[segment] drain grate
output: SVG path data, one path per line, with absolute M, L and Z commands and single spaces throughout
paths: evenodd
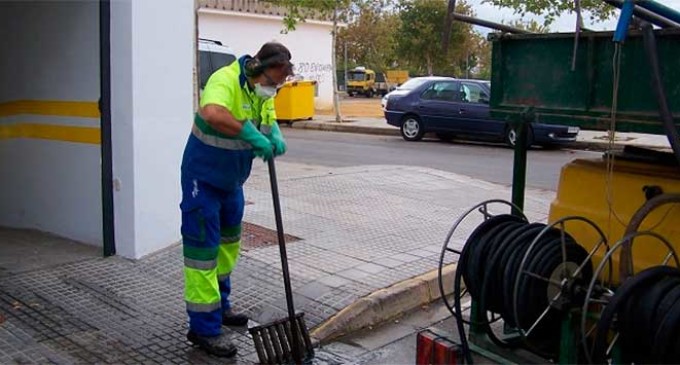
M 243 222 L 242 244 L 241 248 L 245 251 L 258 248 L 270 246 L 278 244 L 277 233 L 276 231 L 254 224 L 246 222 Z M 302 238 L 286 234 L 285 237 L 285 242 L 288 243 L 298 241 Z

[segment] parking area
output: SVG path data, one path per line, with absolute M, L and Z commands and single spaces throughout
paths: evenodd
M 384 117 L 380 102 L 382 97 L 376 96 L 372 98 L 368 98 L 360 96 L 356 97 L 350 97 L 342 94 L 341 99 L 341 113 L 344 118 L 355 118 L 359 117 L 378 118 L 382 118 Z M 318 110 L 315 112 L 319 115 L 334 115 L 333 109 L 327 110 Z

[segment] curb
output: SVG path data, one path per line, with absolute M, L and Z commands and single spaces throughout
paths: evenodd
M 347 334 L 364 328 L 382 323 L 403 313 L 430 303 L 440 298 L 438 279 L 438 269 L 379 290 L 354 302 L 316 327 L 311 333 L 313 340 L 323 344 Z M 445 294 L 449 295 L 453 290 L 453 280 L 457 264 L 452 264 L 445 267 L 443 271 Z
M 375 127 L 359 127 L 348 122 L 347 125 L 343 124 L 322 122 L 310 122 L 303 121 L 299 122 L 292 122 L 289 128 L 298 129 L 317 130 L 339 132 L 362 134 L 397 136 L 401 135 L 399 129 Z
M 609 148 L 609 142 L 597 142 L 583 141 L 581 142 L 574 142 L 566 143 L 561 146 L 562 148 L 579 150 L 599 152 L 606 152 Z M 614 143 L 611 147 L 615 150 L 622 150 L 625 145 L 621 144 Z M 650 146 L 639 145 L 638 147 L 643 147 L 654 148 Z
M 607 152 L 609 148 L 609 143 L 605 141 L 600 142 L 598 141 L 581 141 L 579 142 L 574 142 L 565 144 L 561 147 L 565 148 L 594 151 L 599 152 Z M 629 146 L 654 150 L 663 150 L 667 148 L 662 146 L 641 144 L 623 143 L 616 143 L 616 142 L 612 144 L 612 149 L 615 151 L 620 151 L 624 149 L 624 147 Z
M 391 136 L 400 136 L 400 131 L 396 128 L 389 128 L 360 126 L 352 125 L 350 121 L 345 124 L 341 124 L 334 122 L 297 121 L 288 124 L 288 128 L 337 132 Z M 567 143 L 560 145 L 560 148 L 569 149 L 594 151 L 599 152 L 606 152 L 610 144 L 606 141 L 577 141 Z M 612 147 L 616 150 L 621 150 L 627 145 L 631 145 L 637 147 L 657 150 L 664 147 L 652 145 L 624 143 L 614 143 Z

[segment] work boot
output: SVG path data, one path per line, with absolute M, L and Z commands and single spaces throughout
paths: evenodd
M 245 314 L 240 313 L 236 313 L 229 309 L 223 313 L 222 320 L 222 324 L 226 326 L 247 326 L 249 319 Z
M 194 345 L 199 347 L 208 353 L 216 356 L 229 358 L 234 357 L 237 353 L 237 348 L 230 340 L 228 335 L 223 333 L 217 336 L 202 336 L 190 331 L 187 335 L 187 340 Z

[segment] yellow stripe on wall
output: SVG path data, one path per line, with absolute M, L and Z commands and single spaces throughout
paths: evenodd
M 21 138 L 30 138 L 62 141 L 91 144 L 101 144 L 100 129 L 96 127 L 70 126 L 60 125 L 29 123 L 18 123 L 16 124 L 0 124 L 0 140 L 4 139 Z
M 4 102 L 0 103 L 0 117 L 25 114 L 60 116 L 67 116 L 89 118 L 100 118 L 98 102 L 69 101 L 33 100 L 15 100 L 17 101 Z

